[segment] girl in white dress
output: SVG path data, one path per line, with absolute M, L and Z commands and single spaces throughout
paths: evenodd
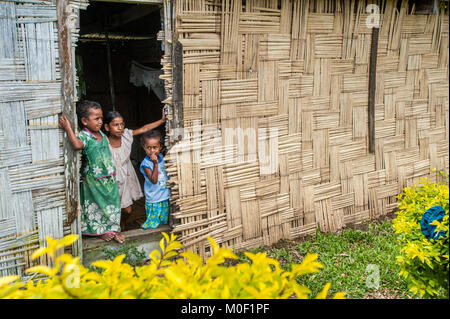
M 116 176 L 121 202 L 121 208 L 122 214 L 120 226 L 123 232 L 125 229 L 126 221 L 131 214 L 133 201 L 135 201 L 143 196 L 139 181 L 130 159 L 131 149 L 134 136 L 142 134 L 159 126 L 165 122 L 164 107 L 162 113 L 162 119 L 145 125 L 137 129 L 133 130 L 125 128 L 125 124 L 122 116 L 116 111 L 111 111 L 106 114 L 104 121 L 104 125 L 108 140 L 110 149 L 116 166 Z

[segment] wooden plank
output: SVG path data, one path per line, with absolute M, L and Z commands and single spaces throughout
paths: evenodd
M 22 101 L 17 101 L 19 102 L 0 103 L 0 116 L 2 120 L 0 124 L 0 130 L 2 130 L 4 134 L 4 138 L 3 142 L 5 148 L 23 147 L 27 145 L 27 135 L 26 122 L 25 111 L 24 106 Z
M 173 116 L 172 123 L 171 127 L 176 130 L 174 135 L 170 137 L 172 141 L 176 140 L 180 140 L 183 136 L 184 121 L 183 106 L 183 48 L 181 42 L 176 39 L 173 39 L 172 56 L 172 98 Z
M 371 49 L 369 72 L 369 96 L 368 107 L 369 129 L 369 152 L 374 154 L 375 150 L 375 103 L 376 81 L 376 72 L 377 54 L 378 40 L 379 28 L 373 26 L 372 30 Z
M 0 169 L 0 220 L 1 220 L 14 217 L 12 213 L 12 211 L 10 207 L 10 204 L 12 200 L 12 195 L 10 187 L 10 182 L 9 173 L 7 169 Z
M 75 60 L 73 46 L 73 37 L 72 33 L 74 25 L 68 23 L 73 20 L 69 19 L 70 10 L 67 10 L 70 0 L 61 0 L 56 2 L 56 6 L 58 35 L 58 51 L 60 64 L 61 82 L 61 90 L 62 114 L 68 119 L 73 128 L 76 132 L 77 124 L 75 110 L 76 93 L 75 90 Z M 77 234 L 81 233 L 79 194 L 79 164 L 76 152 L 70 144 L 67 138 L 63 138 L 64 169 L 65 179 L 64 177 L 66 202 L 65 202 L 67 218 L 63 222 L 71 226 L 71 232 Z M 82 241 L 81 239 L 72 244 L 72 254 L 82 258 Z M 49 210 L 45 210 L 41 212 L 49 212 Z
M 12 2 L 8 2 L 2 1 L 0 4 L 0 38 L 2 42 L 0 46 L 0 59 L 7 58 L 15 58 L 18 50 L 17 43 L 17 32 L 15 23 L 16 16 L 15 9 L 16 5 Z

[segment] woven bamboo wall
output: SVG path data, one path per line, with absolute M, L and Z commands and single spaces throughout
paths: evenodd
M 184 139 L 173 145 L 167 157 L 167 168 L 172 186 L 175 225 L 174 232 L 181 234 L 180 240 L 186 248 L 207 256 L 210 250 L 206 237 L 211 236 L 220 244 L 239 249 L 245 249 L 275 242 L 282 238 L 293 238 L 313 233 L 319 223 L 323 231 L 337 231 L 345 225 L 391 213 L 396 205 L 394 196 L 403 188 L 417 182 L 420 177 L 438 178 L 429 169 L 448 170 L 449 103 L 448 88 L 448 12 L 426 15 L 413 15 L 405 1 L 398 11 L 396 0 L 379 3 L 381 11 L 377 63 L 375 107 L 375 154 L 368 153 L 368 88 L 370 48 L 372 32 L 366 25 L 366 1 L 228 0 L 176 0 L 175 36 L 183 46 Z M 166 84 L 170 95 L 170 63 L 165 56 Z
M 61 77 L 58 48 L 57 10 L 54 2 L 37 0 L 13 1 L 0 1 L 0 237 L 0 276 L 11 275 L 26 276 L 23 270 L 32 264 L 30 258 L 33 251 L 44 244 L 45 237 L 61 238 L 65 234 L 71 233 L 71 226 L 67 221 L 65 164 L 73 159 L 64 158 L 62 145 L 63 135 L 57 124 L 57 118 L 62 109 L 61 92 Z M 82 4 L 78 1 L 73 1 L 74 8 Z

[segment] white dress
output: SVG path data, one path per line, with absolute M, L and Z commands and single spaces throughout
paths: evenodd
M 109 144 L 116 168 L 116 176 L 121 202 L 121 208 L 125 208 L 133 204 L 133 201 L 135 201 L 143 196 L 139 181 L 134 168 L 131 162 L 130 157 L 133 140 L 132 130 L 128 129 L 125 129 L 122 135 L 121 147 L 115 148 Z

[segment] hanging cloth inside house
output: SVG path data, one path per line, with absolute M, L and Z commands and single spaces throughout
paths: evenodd
M 440 236 L 445 237 L 446 233 L 445 231 L 435 231 L 437 225 L 430 225 L 430 223 L 436 220 L 441 222 L 445 214 L 445 210 L 440 206 L 434 206 L 429 209 L 424 213 L 420 222 L 421 227 L 421 231 L 429 241 L 431 239 L 437 240 Z
M 162 70 L 152 68 L 142 65 L 135 61 L 131 61 L 130 74 L 130 83 L 136 86 L 145 86 L 148 90 L 152 90 L 155 94 L 161 101 L 165 99 L 164 81 L 158 77 L 163 74 Z

